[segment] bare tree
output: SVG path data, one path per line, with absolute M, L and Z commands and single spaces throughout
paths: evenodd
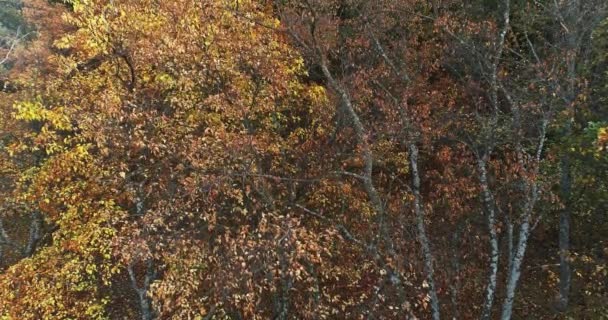
M 317 16 L 317 6 L 310 1 L 303 2 L 309 17 L 306 28 L 310 32 L 303 36 L 295 31 L 296 27 L 290 19 L 283 19 L 289 33 L 297 44 L 309 54 L 311 59 L 320 67 L 324 79 L 331 90 L 336 94 L 339 105 L 337 109 L 343 112 L 353 130 L 363 166 L 362 173 L 342 172 L 343 175 L 354 177 L 361 182 L 376 215 L 380 237 L 388 251 L 387 256 L 393 259 L 404 259 L 397 257 L 394 248 L 394 238 L 387 229 L 387 222 L 388 216 L 381 192 L 377 188 L 374 182 L 374 164 L 377 160 L 372 150 L 371 131 L 367 129 L 356 108 L 349 92 L 348 84 L 341 81 L 332 70 L 324 44 L 320 42 L 318 32 L 319 28 L 317 24 L 321 18 Z M 403 126 L 404 140 L 408 153 L 408 160 L 411 170 L 411 182 L 409 186 L 414 199 L 413 204 L 417 234 L 417 239 L 420 244 L 426 276 L 425 280 L 429 293 L 432 318 L 436 320 L 440 320 L 440 305 L 436 287 L 434 267 L 435 260 L 432 251 L 429 237 L 426 229 L 424 203 L 421 191 L 421 176 L 419 166 L 419 151 L 416 145 L 419 134 L 408 115 L 403 109 L 406 103 L 393 95 L 381 83 L 373 82 L 383 96 L 387 96 L 394 108 L 400 111 Z M 411 80 L 406 70 L 389 56 L 385 48 L 375 34 L 370 22 L 371 18 L 366 15 L 366 1 L 361 1 L 356 11 L 363 21 L 362 26 L 380 59 L 390 66 L 399 86 L 403 90 L 407 89 Z M 375 241 L 367 242 L 363 240 L 356 239 L 356 243 L 361 243 L 380 266 L 386 270 L 387 282 L 393 285 L 399 293 L 401 305 L 408 304 L 401 289 L 403 281 L 398 270 L 383 262 Z M 348 238 L 355 239 L 351 234 L 347 232 Z M 345 64 L 355 64 L 354 60 Z M 382 286 L 377 286 L 379 291 Z

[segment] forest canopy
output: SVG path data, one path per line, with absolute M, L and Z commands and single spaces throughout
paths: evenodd
M 608 319 L 608 3 L 604 0 L 524 1 L 366 0 L 0 0 L 0 319 L 278 319 Z

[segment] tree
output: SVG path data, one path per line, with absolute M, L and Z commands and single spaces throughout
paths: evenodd
M 270 237 L 283 230 L 280 226 L 295 224 L 286 213 L 272 208 L 273 202 L 256 196 L 268 187 L 264 172 L 291 170 L 287 164 L 273 161 L 274 156 L 299 152 L 286 147 L 302 145 L 301 139 L 316 133 L 299 127 L 311 123 L 323 99 L 323 91 L 300 83 L 301 66 L 295 53 L 272 31 L 242 19 L 240 13 L 276 25 L 263 6 L 253 3 L 239 3 L 237 16 L 220 2 L 173 2 L 150 6 L 150 2 L 72 2 L 73 11 L 66 16 L 67 30 L 60 38 L 42 36 L 31 48 L 32 55 L 45 54 L 44 78 L 30 65 L 18 79 L 29 89 L 16 105 L 16 117 L 40 127 L 21 136 L 23 148 L 14 147 L 15 152 L 41 152 L 42 161 L 23 173 L 20 195 L 33 210 L 39 210 L 53 231 L 52 242 L 32 259 L 21 260 L 3 275 L 2 309 L 7 316 L 36 319 L 62 317 L 108 318 L 137 314 L 145 319 L 206 314 L 212 310 L 218 314 L 251 314 L 255 295 L 242 302 L 242 291 L 270 295 L 275 283 L 264 284 L 266 273 L 276 270 L 272 264 L 264 266 L 263 274 L 252 274 L 218 250 L 242 242 L 243 247 L 233 253 L 240 260 L 253 236 L 246 233 L 247 225 L 272 222 L 272 227 L 259 236 Z M 236 277 L 234 289 L 219 287 L 223 274 L 211 274 L 217 289 L 201 293 L 199 286 L 185 292 L 175 291 L 174 284 L 194 276 L 207 281 L 207 270 L 223 269 Z M 180 249 L 186 238 L 190 243 L 186 256 L 199 257 L 184 269 L 183 252 L 163 248 Z M 274 251 L 277 244 L 269 239 L 250 249 Z M 287 252 L 289 274 L 297 258 L 309 252 Z M 131 286 L 134 294 L 126 300 L 114 293 Z M 204 304 L 171 304 L 184 297 Z M 298 231 L 289 241 L 289 247 L 306 235 Z M 185 18 L 179 26 L 172 23 L 175 15 Z M 66 286 L 51 286 L 54 280 Z M 255 277 L 252 283 L 241 277 Z M 49 276 L 44 270 L 54 270 Z
M 27 0 L 21 8 L 32 37 L 10 50 L 0 102 L 0 245 L 2 255 L 0 279 L 0 318 L 15 319 L 343 319 L 540 318 L 552 316 L 569 296 L 573 306 L 563 316 L 592 317 L 601 314 L 605 271 L 601 234 L 607 224 L 601 222 L 606 193 L 602 170 L 605 166 L 606 124 L 602 117 L 603 81 L 597 74 L 603 69 L 604 10 L 591 2 L 451 1 L 387 0 L 201 1 L 99 0 L 54 2 Z M 553 233 L 564 226 L 573 229 L 565 251 Z M 561 283 L 561 305 L 546 300 L 547 292 L 559 292 Z M 558 266 L 577 268 L 571 282 L 567 272 L 554 272 Z M 583 299 L 595 307 L 584 310 L 575 306 Z M 566 198 L 562 186 L 571 188 Z M 581 44 L 594 40 L 588 49 Z

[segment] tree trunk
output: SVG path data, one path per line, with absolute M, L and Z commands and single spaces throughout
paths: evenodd
M 531 230 L 531 224 L 532 214 L 540 193 L 538 189 L 537 181 L 533 180 L 530 184 L 530 193 L 526 200 L 517 245 L 515 249 L 515 253 L 510 263 L 509 272 L 507 280 L 506 293 L 501 318 L 503 320 L 511 320 L 513 306 L 517 284 L 521 274 L 521 269 L 527 245 L 528 240 Z M 535 165 L 533 172 L 535 176 L 539 174 L 542 153 L 544 149 L 548 123 L 548 119 L 543 119 L 541 125 L 541 131 L 540 138 L 536 152 L 535 159 Z
M 375 211 L 381 217 L 385 217 L 384 205 L 380 196 L 373 182 L 373 154 L 367 138 L 367 133 L 357 113 L 347 92 L 336 80 L 327 66 L 327 62 L 320 49 L 316 48 L 319 54 L 319 60 L 323 73 L 327 80 L 330 87 L 338 93 L 342 106 L 345 110 L 355 132 L 357 143 L 362 149 L 361 153 L 364 163 L 364 171 L 362 177 L 364 188 Z M 399 272 L 382 262 L 377 251 L 377 247 L 373 245 L 372 255 L 375 261 L 380 261 L 384 266 L 387 271 L 387 275 L 390 282 L 396 289 L 399 294 L 399 299 L 402 305 L 407 303 L 405 295 L 402 292 L 402 281 Z M 366 250 L 370 250 L 369 245 Z
M 481 319 L 491 319 L 491 313 L 496 292 L 499 255 L 498 237 L 496 229 L 496 214 L 494 200 L 489 185 L 487 174 L 487 164 L 485 158 L 478 159 L 478 167 L 480 174 L 480 180 L 482 191 L 483 203 L 487 213 L 487 220 L 490 237 L 490 272 L 488 276 L 488 281 L 485 294 L 485 301 L 483 306 Z
M 154 320 L 155 318 L 154 310 L 153 310 L 150 298 L 148 296 L 148 292 L 151 283 L 154 279 L 156 274 L 154 270 L 154 266 L 152 261 L 148 260 L 146 263 L 146 272 L 144 276 L 144 280 L 141 286 L 138 283 L 136 275 L 132 265 L 129 265 L 127 269 L 131 282 L 132 288 L 136 291 L 140 308 L 141 320 Z
M 534 208 L 539 196 L 539 191 L 536 182 L 532 182 L 530 194 L 526 202 L 523 214 L 523 220 L 521 225 L 515 254 L 511 263 L 511 267 L 508 274 L 505 298 L 501 318 L 503 320 L 511 320 L 513 306 L 517 284 L 521 274 L 521 270 L 527 246 L 528 240 L 531 230 L 531 221 Z M 546 124 L 546 122 L 543 122 L 543 131 L 536 158 L 538 163 L 540 158 L 540 154 L 543 149 Z
M 424 210 L 422 206 L 422 201 L 420 191 L 420 178 L 418 168 L 418 149 L 414 143 L 410 142 L 408 145 L 411 169 L 412 171 L 412 180 L 414 199 L 414 206 L 416 217 L 416 221 L 418 232 L 418 236 L 422 249 L 425 267 L 427 275 L 427 280 L 429 287 L 429 291 L 432 313 L 432 318 L 435 320 L 440 320 L 440 304 L 436 289 L 434 278 L 433 256 L 431 251 L 430 242 L 427 235 L 424 220 Z
M 528 239 L 530 232 L 530 224 L 531 216 L 530 214 L 526 214 L 520 230 L 518 244 L 516 248 L 516 252 L 512 263 L 512 267 L 509 273 L 507 283 L 505 300 L 504 300 L 501 318 L 503 320 L 511 320 L 513 306 L 517 284 L 521 274 L 521 268 L 527 245 Z
M 42 218 L 41 214 L 37 211 L 32 212 L 32 220 L 30 223 L 30 229 L 29 233 L 28 242 L 24 250 L 24 256 L 29 257 L 33 255 L 41 238 Z
M 569 159 L 567 155 L 564 155 L 561 160 L 561 188 L 562 198 L 566 205 L 560 213 L 559 230 L 559 244 L 560 266 L 560 272 L 559 295 L 558 307 L 560 311 L 565 311 L 568 306 L 569 294 L 571 283 L 571 268 L 569 260 L 570 234 L 570 216 L 569 199 L 571 191 L 571 176 Z

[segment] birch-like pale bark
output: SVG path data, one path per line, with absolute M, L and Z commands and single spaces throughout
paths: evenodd
M 487 216 L 487 222 L 490 235 L 490 259 L 488 279 L 485 292 L 484 305 L 483 304 L 481 319 L 486 320 L 490 319 L 496 293 L 499 256 L 499 247 L 498 243 L 496 206 L 489 184 L 487 169 L 487 163 L 491 147 L 487 145 L 487 148 L 483 155 L 478 155 L 477 164 L 480 176 L 480 182 L 482 190 L 482 197 Z M 499 90 L 498 73 L 499 64 L 503 54 L 506 36 L 510 26 L 510 0 L 504 0 L 503 22 L 503 26 L 498 36 L 497 43 L 497 51 L 491 66 L 490 77 L 490 98 L 494 112 L 491 122 L 493 129 L 497 126 L 499 110 L 498 94 Z
M 350 120 L 354 129 L 358 145 L 362 147 L 362 156 L 364 163 L 364 171 L 362 177 L 364 188 L 376 213 L 382 216 L 385 216 L 384 207 L 381 198 L 373 182 L 373 154 L 367 138 L 366 131 L 358 115 L 355 110 L 351 100 L 347 92 L 335 79 L 327 66 L 325 59 L 320 52 L 320 62 L 323 73 L 332 89 L 338 94 L 340 101 Z M 400 300 L 406 300 L 401 288 L 402 282 L 400 274 L 387 265 L 385 265 L 389 282 L 395 286 L 400 294 Z M 374 246 L 372 254 L 374 255 L 374 260 L 379 261 L 378 253 Z
M 342 86 L 337 82 L 330 71 L 324 58 L 322 57 L 321 67 L 324 75 L 327 79 L 332 89 L 338 93 L 340 101 L 352 123 L 355 133 L 358 145 L 361 147 L 362 151 L 361 151 L 364 164 L 363 180 L 364 188 L 376 213 L 381 214 L 384 212 L 384 207 L 380 196 L 373 183 L 373 154 L 367 138 L 367 133 L 355 109 L 349 96 Z
M 540 193 L 537 181 L 533 180 L 529 185 L 530 192 L 526 200 L 517 244 L 507 279 L 505 294 L 501 316 L 501 320 L 510 320 L 512 316 L 513 305 L 518 281 L 521 275 L 521 270 L 531 229 L 531 221 L 533 212 Z M 533 176 L 537 177 L 540 167 L 540 162 L 545 142 L 548 123 L 547 119 L 542 120 L 540 137 L 536 152 Z
M 508 265 L 507 270 L 511 270 L 513 261 L 514 249 L 514 227 L 513 223 L 509 217 L 506 223 L 507 223 L 507 239 L 508 261 Z
M 487 216 L 487 221 L 490 237 L 490 270 L 488 277 L 485 293 L 484 302 L 481 319 L 490 319 L 494 298 L 496 293 L 499 258 L 499 252 L 498 237 L 496 227 L 496 212 L 494 198 L 488 182 L 487 165 L 487 156 L 482 156 L 477 161 L 480 183 L 482 191 L 482 200 Z
M 152 306 L 151 300 L 148 295 L 149 288 L 152 281 L 154 280 L 155 276 L 154 266 L 152 261 L 148 260 L 146 263 L 146 271 L 144 276 L 143 283 L 141 286 L 138 283 L 136 275 L 132 264 L 128 265 L 127 269 L 129 277 L 131 282 L 132 288 L 136 291 L 139 304 L 140 308 L 141 320 L 151 320 L 155 319 L 155 315 Z
M 421 245 L 426 273 L 426 280 L 428 284 L 432 314 L 432 318 L 435 320 L 440 320 L 440 307 L 434 277 L 433 257 L 428 236 L 426 230 L 424 219 L 424 209 L 422 205 L 422 199 L 420 191 L 420 177 L 418 167 L 418 150 L 416 145 L 410 141 L 408 147 L 412 177 L 412 190 L 414 197 L 414 207 L 416 218 L 416 222 L 418 233 L 418 238 Z
M 512 264 L 512 268 L 509 272 L 506 289 L 506 296 L 504 300 L 501 318 L 503 320 L 509 320 L 511 319 L 516 287 L 521 274 L 521 268 L 527 245 L 528 238 L 530 231 L 530 223 L 531 215 L 526 214 L 520 228 L 519 238 Z
M 435 283 L 434 270 L 433 261 L 434 261 L 429 238 L 427 234 L 424 219 L 424 211 L 422 198 L 420 190 L 420 175 L 418 167 L 418 158 L 419 152 L 417 147 L 411 138 L 415 134 L 410 134 L 411 137 L 407 143 L 410 163 L 412 174 L 412 190 L 414 197 L 414 208 L 416 219 L 416 226 L 418 234 L 418 240 L 420 243 L 423 255 L 426 275 L 426 280 L 429 286 L 429 293 L 431 305 L 432 317 L 435 320 L 440 320 L 440 304 Z M 385 62 L 390 66 L 393 71 L 406 86 L 411 80 L 407 73 L 398 68 L 394 62 L 387 54 L 377 37 L 370 30 L 369 34 L 373 42 L 376 49 Z M 408 117 L 402 113 L 402 117 L 407 127 L 411 129 L 412 126 Z M 397 99 L 391 95 L 391 97 L 395 102 L 396 106 L 399 107 Z
M 0 57 L 0 66 L 1 66 L 8 62 L 11 58 L 11 56 L 16 49 L 19 43 L 25 36 L 21 35 L 20 29 L 19 28 L 13 38 L 9 40 L 7 38 L 6 42 L 10 42 L 10 46 L 6 49 L 6 51 L 1 59 Z
M 145 272 L 143 278 L 143 282 L 140 286 L 133 268 L 133 264 L 129 264 L 127 267 L 129 277 L 132 287 L 136 293 L 140 308 L 141 320 L 154 320 L 156 317 L 154 310 L 152 306 L 152 302 L 148 294 L 152 281 L 154 281 L 156 277 L 156 273 L 153 261 L 149 257 L 145 262 Z M 141 217 L 145 215 L 147 208 L 146 210 L 145 194 L 143 189 L 144 185 L 144 181 L 135 186 L 136 193 L 137 195 L 135 201 L 135 215 Z
M 520 229 L 518 242 L 515 251 L 507 279 L 505 298 L 503 304 L 501 319 L 504 320 L 509 320 L 511 319 L 516 290 L 518 281 L 521 275 L 521 269 L 531 229 L 531 220 L 534 207 L 538 199 L 539 193 L 536 181 L 533 181 L 531 188 L 531 195 L 528 197 L 524 211 L 523 220 Z M 542 141 L 540 147 L 542 149 Z

